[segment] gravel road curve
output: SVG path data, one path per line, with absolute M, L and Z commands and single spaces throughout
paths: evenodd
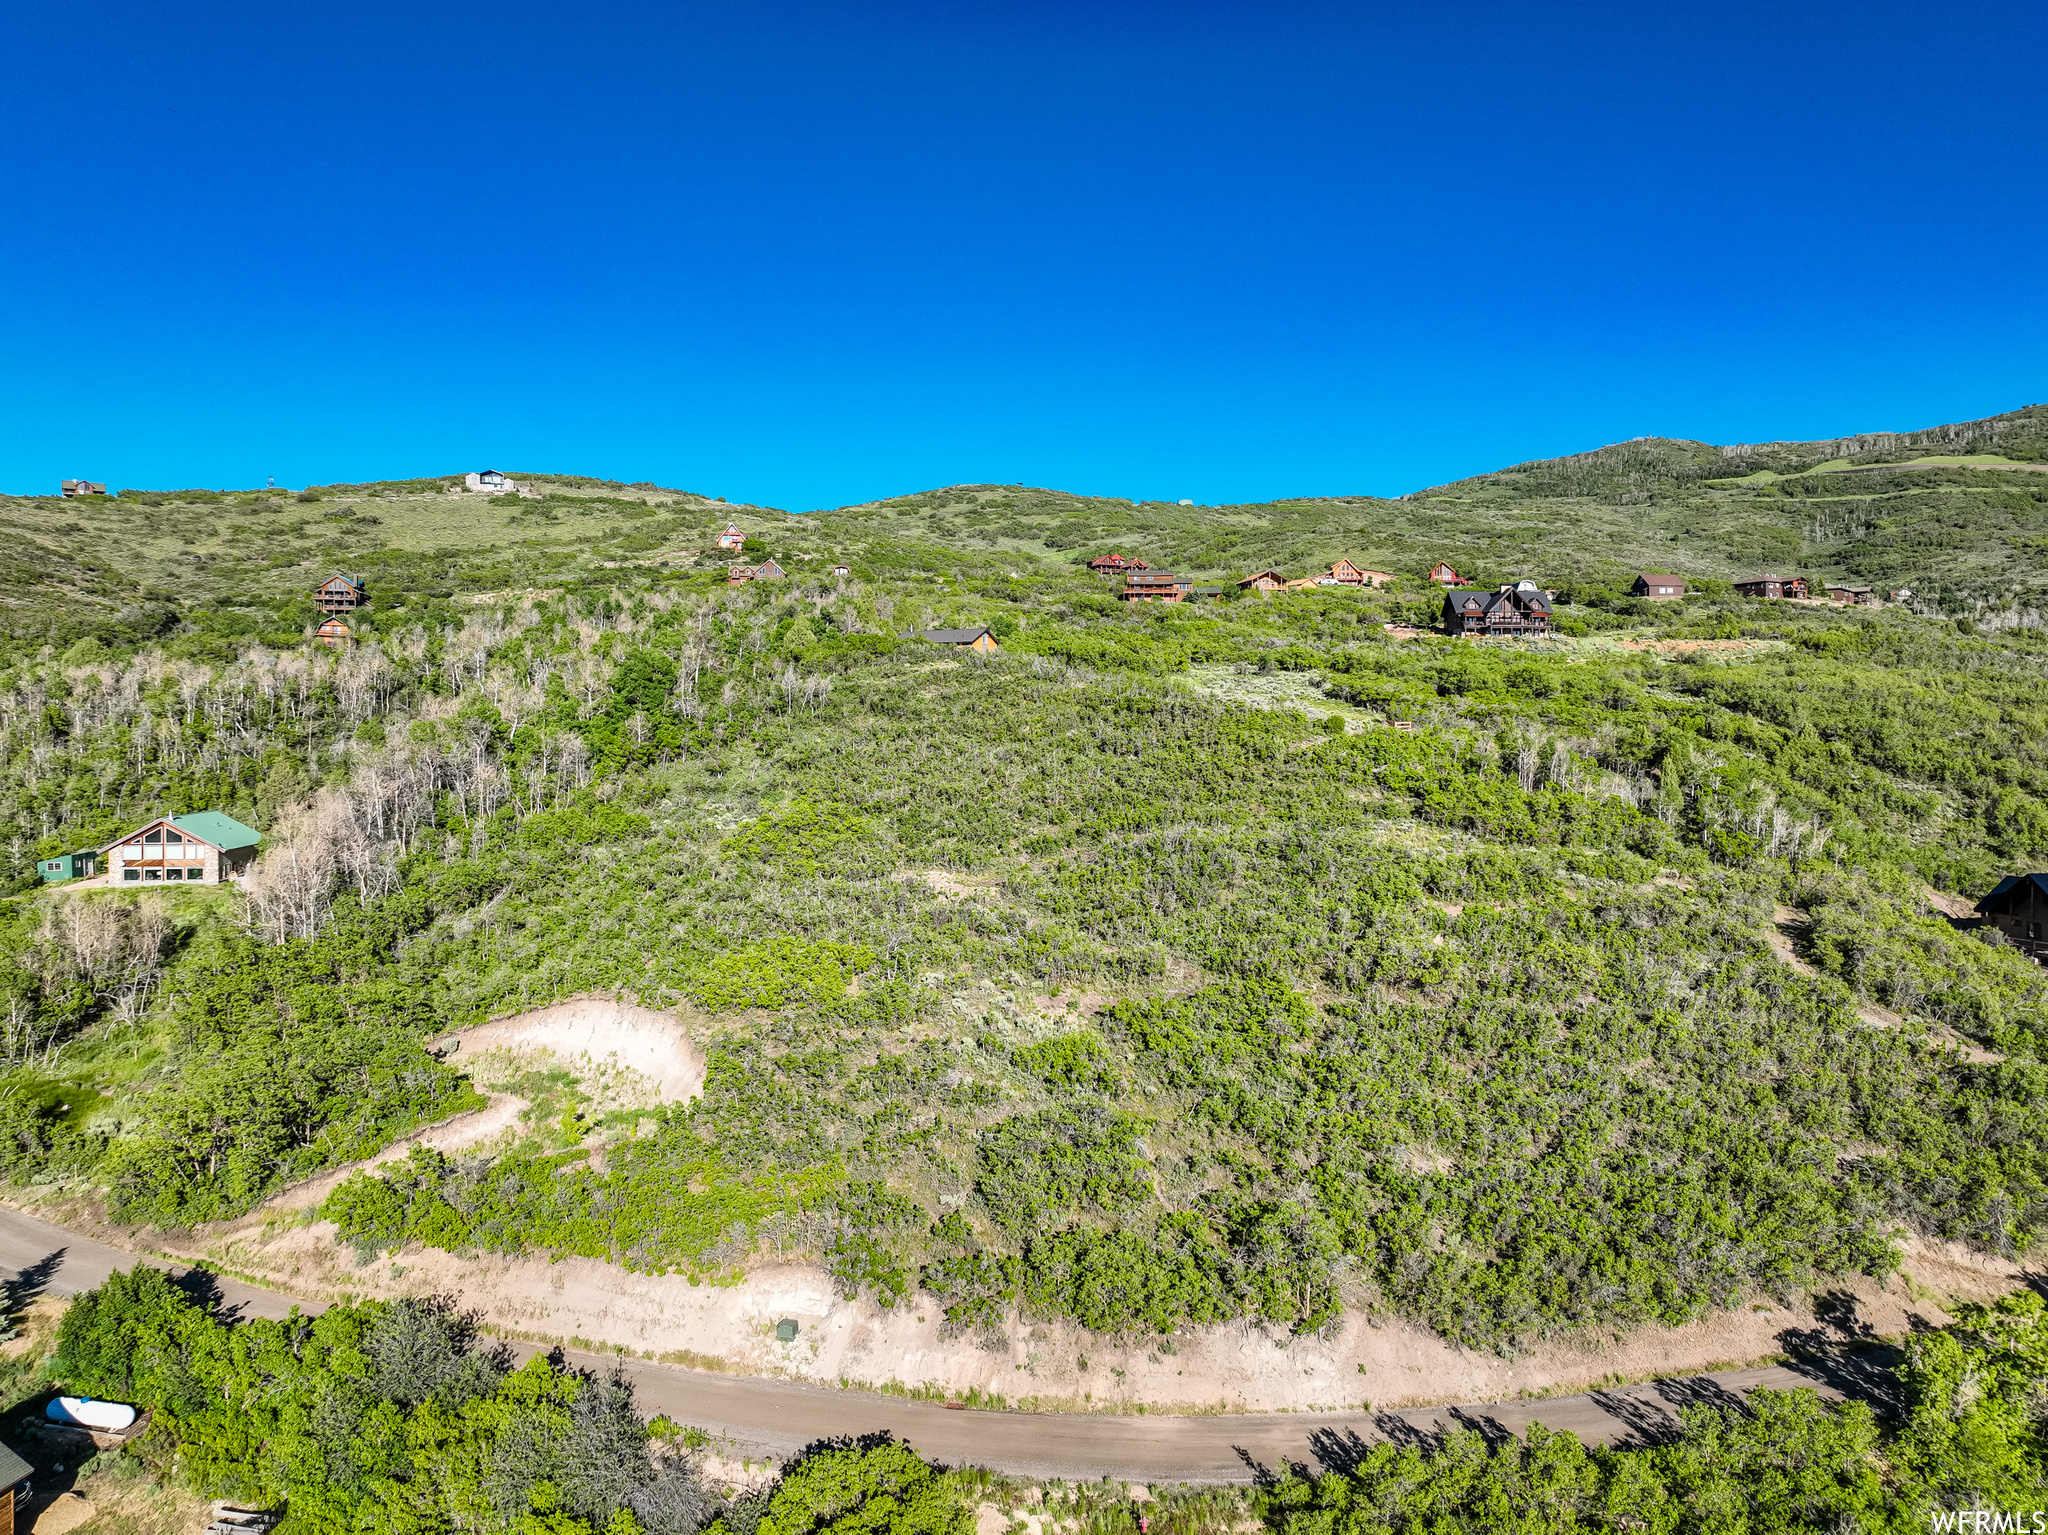
M 1624 1389 L 1531 1401 L 1339 1414 L 1085 1415 L 948 1409 L 936 1403 L 624 1360 L 642 1408 L 702 1428 L 725 1441 L 725 1454 L 788 1456 L 819 1440 L 889 1431 L 934 1459 L 1028 1476 L 1193 1483 L 1245 1483 L 1286 1461 L 1336 1469 L 1374 1442 L 1429 1435 L 1460 1423 L 1490 1432 L 1518 1432 L 1534 1421 L 1575 1432 L 1588 1443 L 1639 1443 L 1671 1431 L 1678 1407 L 1697 1402 L 1733 1402 L 1753 1387 L 1812 1387 L 1828 1398 L 1880 1395 L 1886 1378 L 1872 1356 L 1843 1353 L 1793 1363 L 1656 1381 Z M 0 1266 L 20 1298 L 42 1292 L 69 1294 L 94 1287 L 113 1271 L 147 1260 L 178 1273 L 182 1266 L 124 1250 L 16 1211 L 0 1208 Z M 202 1282 L 242 1316 L 282 1318 L 295 1309 L 317 1313 L 323 1306 L 245 1283 L 208 1276 Z M 563 1349 L 560 1356 L 573 1365 L 609 1369 L 614 1356 Z M 514 1344 L 521 1359 L 542 1350 L 532 1344 Z

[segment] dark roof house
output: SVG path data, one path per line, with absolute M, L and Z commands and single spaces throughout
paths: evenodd
M 1630 595 L 1657 600 L 1665 600 L 1682 597 L 1688 593 L 1686 579 L 1677 574 L 1656 572 L 1644 572 L 1637 575 L 1629 590 Z
M 1975 905 L 1978 913 L 2017 947 L 2037 960 L 2048 958 L 2048 872 L 2006 876 Z
M 1526 579 L 1493 592 L 1457 591 L 1446 592 L 1444 610 L 1446 631 L 1453 635 L 1490 635 L 1521 637 L 1550 633 L 1553 615 L 1551 594 Z

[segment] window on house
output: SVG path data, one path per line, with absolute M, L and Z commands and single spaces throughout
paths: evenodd
M 123 875 L 124 880 L 129 881 L 137 881 L 140 877 L 140 871 L 133 867 L 124 868 Z
M 143 840 L 146 844 L 159 844 L 162 839 L 162 832 L 160 828 L 152 828 L 145 833 Z
M 162 870 L 153 866 L 143 871 L 143 878 L 147 881 L 159 881 L 162 877 Z

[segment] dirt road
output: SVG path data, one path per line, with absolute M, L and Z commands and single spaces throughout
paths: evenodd
M 1697 1402 L 1733 1402 L 1752 1387 L 1813 1387 L 1829 1398 L 1877 1393 L 1886 1378 L 1871 1356 L 1843 1354 L 1807 1362 L 1726 1372 L 1569 1397 L 1381 1413 L 1166 1416 L 1069 1415 L 952 1410 L 937 1403 L 623 1360 L 644 1408 L 725 1438 L 727 1454 L 787 1456 L 818 1440 L 888 1430 L 937 1460 L 1038 1477 L 1208 1483 L 1245 1482 L 1285 1461 L 1337 1468 L 1377 1440 L 1422 1437 L 1462 1423 L 1490 1433 L 1522 1430 L 1535 1420 L 1593 1442 L 1628 1443 L 1659 1436 L 1674 1427 L 1676 1409 Z M 74 1294 L 145 1258 L 12 1210 L 0 1208 L 0 1263 L 17 1303 L 37 1293 Z M 323 1309 L 273 1291 L 206 1275 L 194 1281 L 244 1317 L 277 1317 Z M 613 1356 L 563 1350 L 567 1363 L 608 1370 Z M 532 1345 L 514 1345 L 521 1359 L 541 1350 Z

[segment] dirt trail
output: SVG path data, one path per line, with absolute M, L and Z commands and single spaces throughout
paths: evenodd
M 530 1067 L 561 1066 L 576 1075 L 596 1102 L 605 1107 L 639 1107 L 693 1099 L 702 1092 L 705 1060 L 678 1016 L 604 998 L 574 998 L 548 1007 L 492 1021 L 444 1036 L 443 1057 L 485 1086 Z M 515 1093 L 490 1091 L 486 1108 L 451 1117 L 392 1144 L 371 1158 L 334 1169 L 282 1191 L 243 1217 L 200 1232 L 203 1243 L 242 1241 L 283 1214 L 317 1207 L 349 1176 L 405 1157 L 416 1144 L 448 1153 L 473 1150 L 514 1134 L 529 1103 Z
M 1764 936 L 1771 949 L 1787 966 L 1803 976 L 1816 977 L 1818 973 L 1812 965 L 1798 957 L 1794 948 L 1792 932 L 1806 929 L 1810 922 L 1808 914 L 1779 903 L 1774 907 L 1773 928 Z M 1936 1026 L 1934 1031 L 1963 1058 L 1974 1063 L 1995 1063 L 2006 1059 L 2002 1055 L 1989 1051 L 1949 1029 Z M 1879 1029 L 1896 1029 L 1904 1026 L 1905 1019 L 1895 1011 L 1873 1002 L 1858 1001 L 1858 1014 L 1866 1024 Z

